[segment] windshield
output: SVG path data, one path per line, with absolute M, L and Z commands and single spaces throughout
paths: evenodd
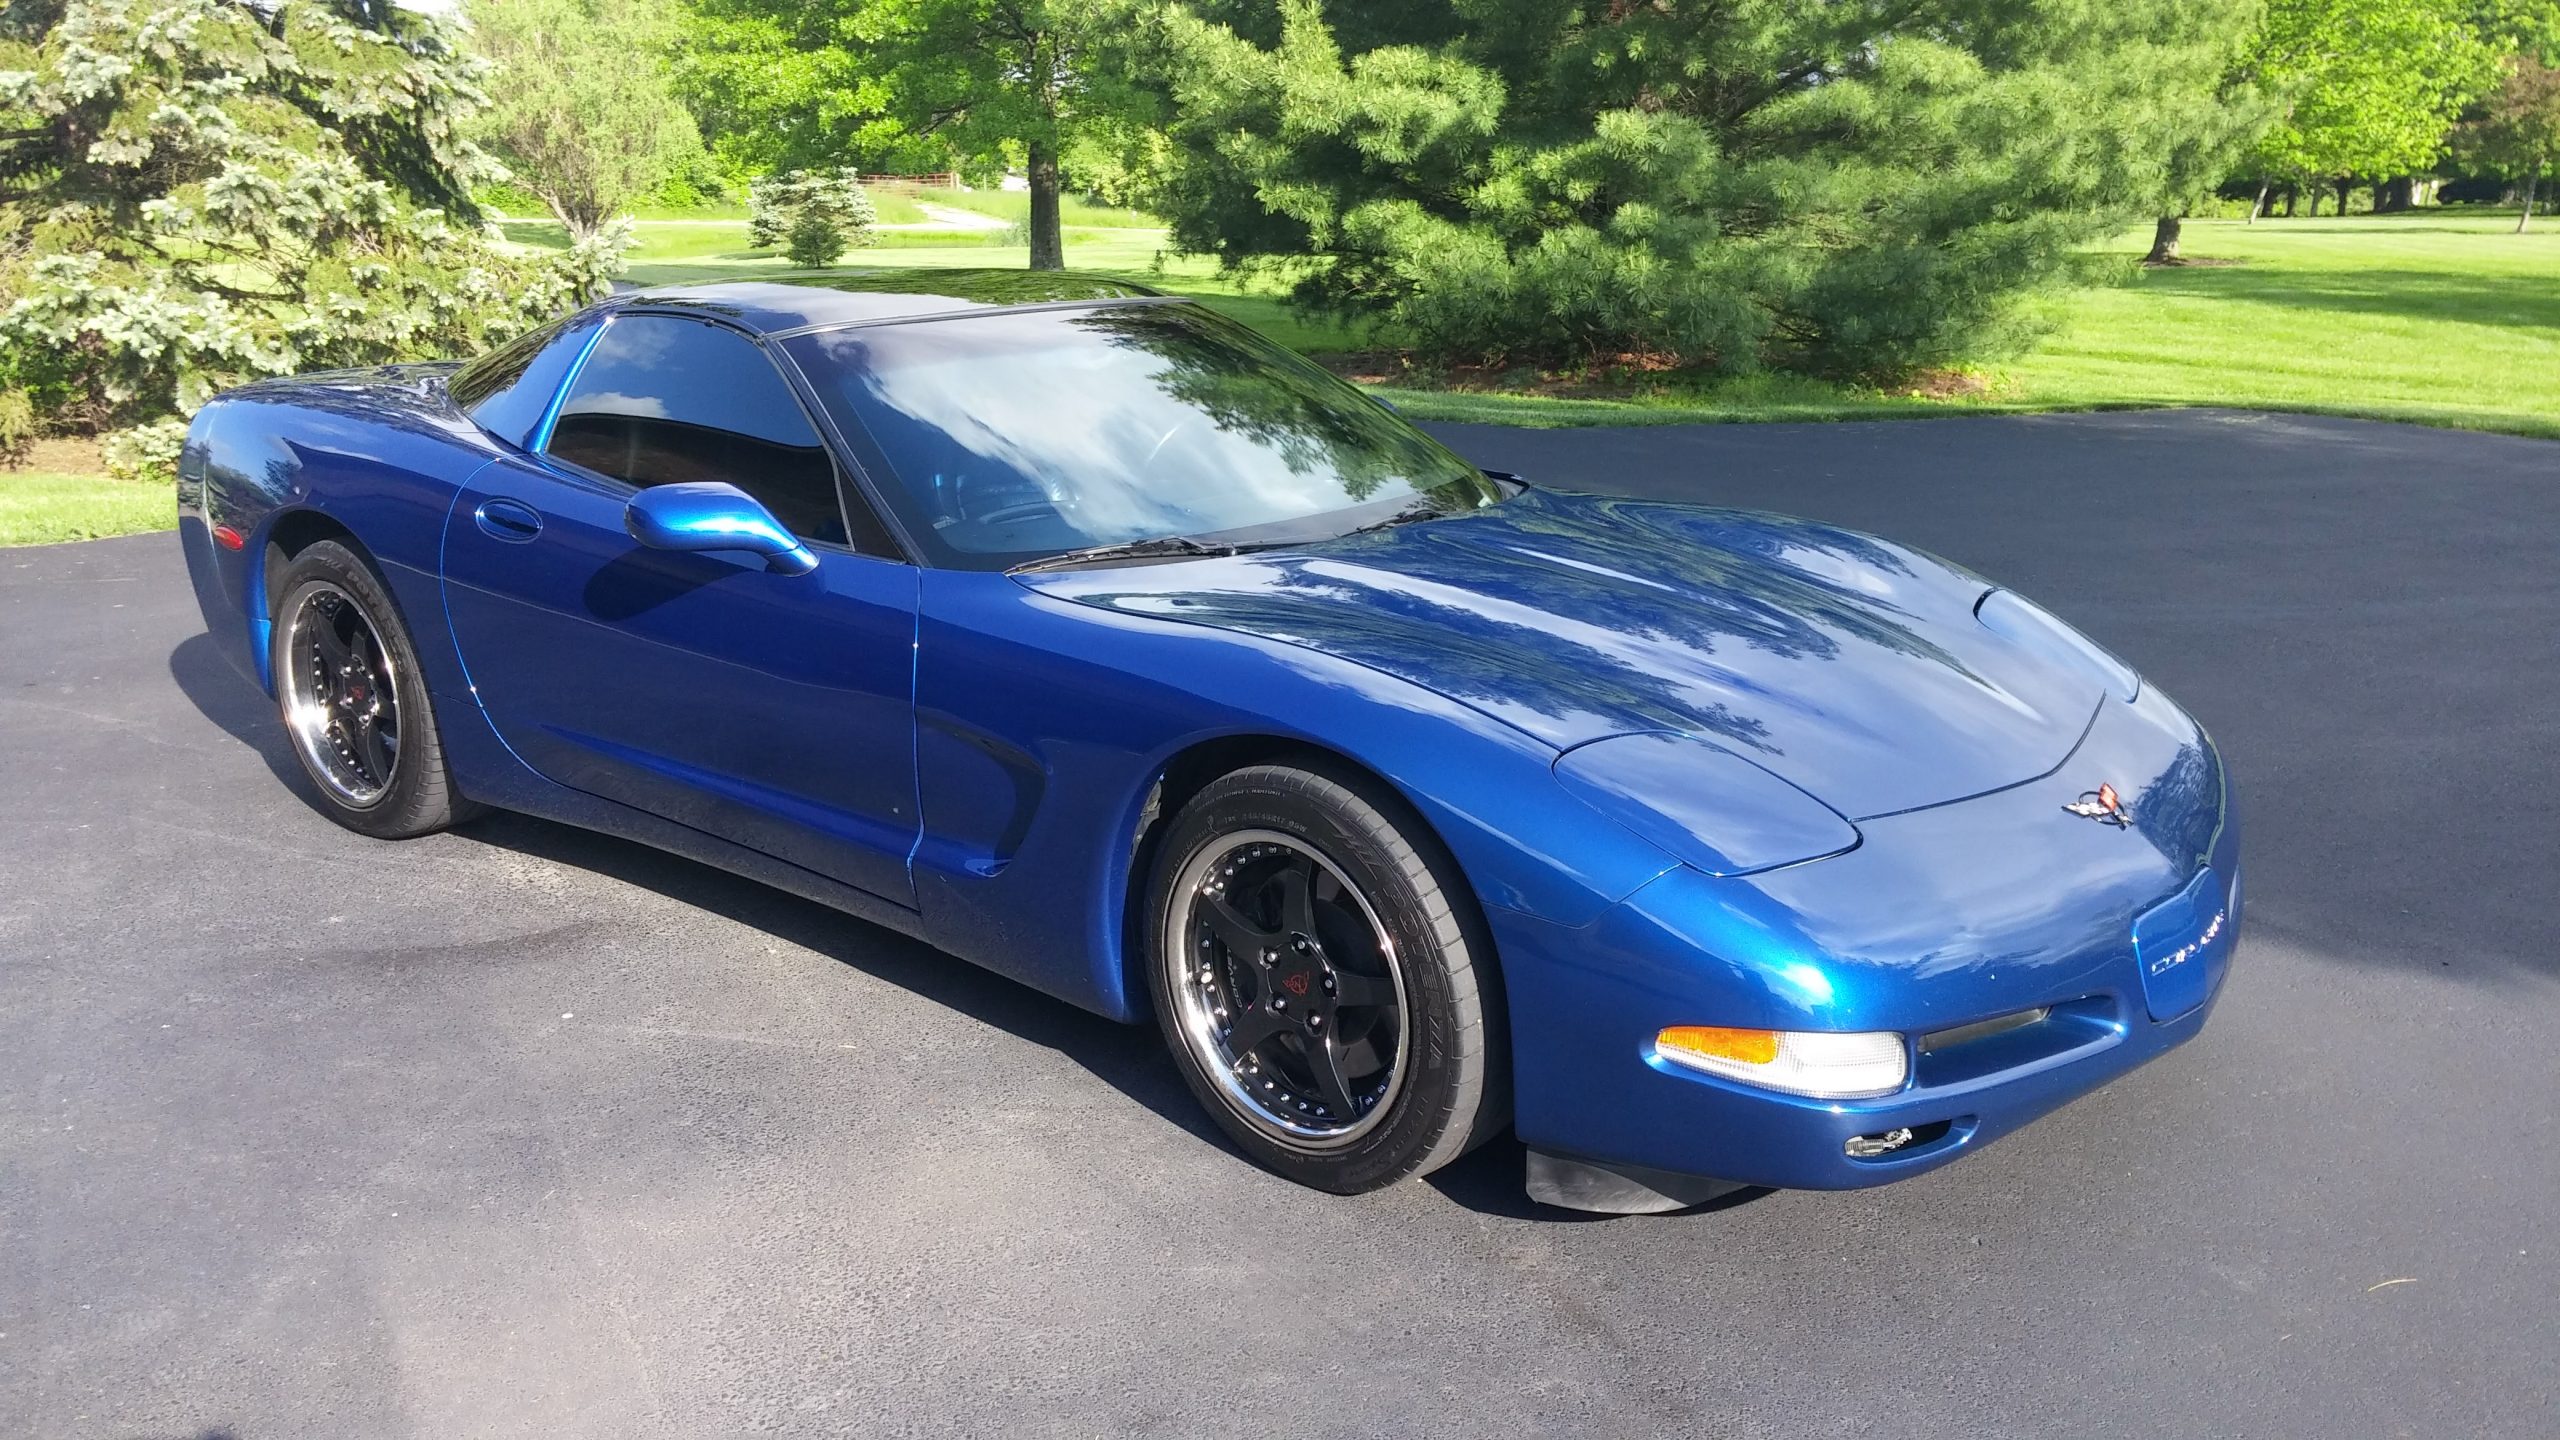
M 1403 512 L 1455 512 L 1493 503 L 1503 492 L 1479 471 L 1339 379 L 1246 329 L 1192 304 L 1145 304 L 1019 312 L 812 332 L 784 341 L 851 442 L 876 448 L 884 497 L 937 565 L 987 570 L 1094 546 L 1185 536 L 1227 544 L 1288 543 L 1333 537 Z

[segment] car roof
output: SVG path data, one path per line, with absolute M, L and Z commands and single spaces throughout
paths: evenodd
M 651 287 L 616 297 L 616 304 L 706 312 L 760 333 L 773 334 L 998 308 L 1168 298 L 1146 286 L 1110 277 L 1069 271 L 901 268 L 845 269 L 826 274 L 750 280 L 720 280 Z

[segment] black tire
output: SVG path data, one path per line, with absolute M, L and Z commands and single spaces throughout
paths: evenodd
M 270 668 L 287 737 L 326 814 L 347 828 L 378 839 L 407 839 L 441 830 L 479 812 L 454 785 L 412 641 L 389 594 L 368 564 L 351 549 L 332 540 L 309 545 L 290 561 L 279 582 L 270 641 Z M 333 668 L 312 639 L 326 629 L 354 660 Z M 350 738 L 379 727 L 386 712 L 395 724 L 368 747 Z M 360 726 L 346 717 L 358 709 L 371 712 Z M 348 694 L 366 704 L 347 707 Z
M 1215 780 L 1183 807 L 1162 838 L 1149 886 L 1144 956 L 1160 1027 L 1187 1085 L 1235 1143 L 1260 1164 L 1296 1182 L 1338 1194 L 1365 1192 L 1444 1167 L 1509 1124 L 1505 1036 L 1493 953 L 1471 892 L 1453 860 L 1403 801 L 1361 775 L 1323 765 L 1274 765 L 1245 768 Z M 1311 872 L 1321 941 L 1293 959 L 1274 948 L 1261 951 L 1258 976 L 1201 907 L 1228 897 L 1275 927 L 1262 939 L 1284 935 L 1286 902 L 1244 889 L 1259 866 L 1293 867 L 1300 846 L 1325 873 Z M 1399 1046 L 1373 1093 L 1351 1094 L 1347 1115 L 1325 1102 L 1321 1079 L 1301 1086 L 1291 1074 L 1316 1074 L 1308 997 L 1329 1005 L 1343 982 L 1332 1055 L 1356 1053 L 1342 1038 L 1365 1026 L 1356 1052 L 1375 1059 L 1392 1028 Z M 1247 1026 L 1229 1016 L 1286 1007 L 1285 985 L 1307 983 L 1310 965 L 1319 979 L 1291 1018 L 1262 1014 L 1256 1033 L 1288 1019 L 1302 1029 L 1235 1050 Z M 1351 1007 L 1354 994 L 1380 995 L 1378 969 L 1392 981 L 1400 1025 Z M 1333 1136 L 1282 1133 L 1292 1123 L 1335 1127 Z M 1332 1094 L 1343 1096 L 1348 1065 L 1334 1064 Z M 1358 920 L 1387 944 L 1359 945 Z

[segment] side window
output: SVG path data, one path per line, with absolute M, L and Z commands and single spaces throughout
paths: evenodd
M 622 316 L 609 324 L 563 398 L 547 447 L 549 454 L 640 487 L 691 481 L 727 481 L 753 496 L 802 538 L 845 544 L 848 539 L 832 461 L 791 391 L 758 346 L 727 328 L 680 317 Z
M 449 383 L 449 392 L 460 407 L 486 431 L 519 448 L 530 448 L 542 417 L 574 361 L 592 335 L 595 321 L 574 319 L 527 333 L 457 370 Z

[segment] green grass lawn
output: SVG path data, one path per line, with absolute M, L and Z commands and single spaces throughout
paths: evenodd
M 175 527 L 175 488 L 166 484 L 120 481 L 94 474 L 0 471 L 0 547 L 96 538 Z
M 2238 263 L 2144 271 L 2123 287 L 2086 291 L 2073 299 L 2065 328 L 2026 357 L 1999 369 L 1997 395 L 2042 409 L 2113 405 L 2211 405 L 2333 413 L 2560 437 L 2560 225 L 2519 237 L 2512 216 L 2416 215 L 2340 219 L 2190 222 L 2183 249 L 2186 256 Z
M 2146 271 L 2065 297 L 2063 326 L 2026 356 L 1980 369 L 1980 392 L 1936 399 L 1774 375 L 1570 397 L 1396 383 L 1389 373 L 1374 387 L 1412 417 L 1548 426 L 1712 421 L 1807 420 L 2185 405 L 2275 409 L 2372 417 L 2560 438 L 2560 223 L 2517 237 L 2512 212 L 2423 212 L 2400 216 L 2188 223 L 2184 253 L 2206 264 Z M 1304 352 L 1325 355 L 1392 347 L 1392 339 L 1291 310 L 1279 297 L 1218 275 L 1207 261 L 1165 256 L 1166 234 L 1140 217 L 1075 200 L 1065 208 L 1067 263 L 1194 296 Z M 67 474 L 0 472 L 0 545 L 167 527 L 172 510 L 168 491 Z M 743 218 L 694 215 L 642 226 L 626 275 L 643 285 L 785 272 L 781 256 L 747 249 Z M 879 231 L 876 245 L 848 253 L 844 267 L 1024 267 L 1026 247 L 976 232 Z M 928 199 L 1013 219 L 1028 202 L 1019 192 L 930 192 Z M 509 239 L 541 248 L 566 244 L 555 221 L 507 220 Z M 2149 242 L 2148 226 L 2107 247 L 2130 262 Z
M 935 204 L 972 211 L 1016 223 L 1028 224 L 1030 201 L 1029 191 L 933 189 L 915 191 L 917 198 Z M 1138 211 L 1108 206 L 1072 194 L 1061 196 L 1061 225 L 1142 229 L 1160 226 L 1162 221 Z
M 2366 417 L 2560 438 L 2560 225 L 2518 237 L 2512 212 L 2188 223 L 2182 251 L 2199 265 L 2131 271 L 2124 284 L 2083 289 L 2066 298 L 2062 327 L 2023 357 L 1982 368 L 1982 394 L 1932 399 L 1768 377 L 1703 390 L 1672 387 L 1625 401 L 1558 400 L 1499 394 L 1392 391 L 1400 406 L 1417 417 L 1541 425 L 1800 419 L 2177 406 L 2255 408 Z M 2149 226 L 2108 247 L 2130 261 L 2148 249 Z
M 1720 383 L 1678 383 L 1607 398 L 1556 398 L 1483 389 L 1381 385 L 1406 413 L 1425 418 L 1550 425 L 1801 419 L 2194 405 L 2315 411 L 2560 437 L 2560 226 L 2517 237 L 2511 213 L 2425 213 L 2403 217 L 2189 222 L 2185 253 L 2205 264 L 2132 272 L 2122 284 L 2081 290 L 2064 301 L 2064 326 L 2025 357 L 1981 369 L 1982 392 L 1938 399 L 1773 375 Z M 1376 347 L 1383 338 L 1291 310 L 1274 295 L 1245 289 L 1198 260 L 1164 258 L 1162 230 L 1077 226 L 1066 233 L 1068 263 L 1195 295 L 1302 350 L 1328 354 Z M 883 245 L 847 255 L 846 265 L 1022 266 L 1026 250 L 973 237 L 889 233 Z M 630 268 L 633 280 L 668 284 L 782 263 L 735 248 L 687 253 L 660 242 Z M 2130 261 L 2148 245 L 2148 227 L 2108 247 Z M 991 206 L 1006 192 L 969 192 Z
M 924 212 L 910 193 L 897 189 L 873 188 L 867 191 L 874 205 L 876 222 L 884 224 L 930 223 L 931 217 Z

